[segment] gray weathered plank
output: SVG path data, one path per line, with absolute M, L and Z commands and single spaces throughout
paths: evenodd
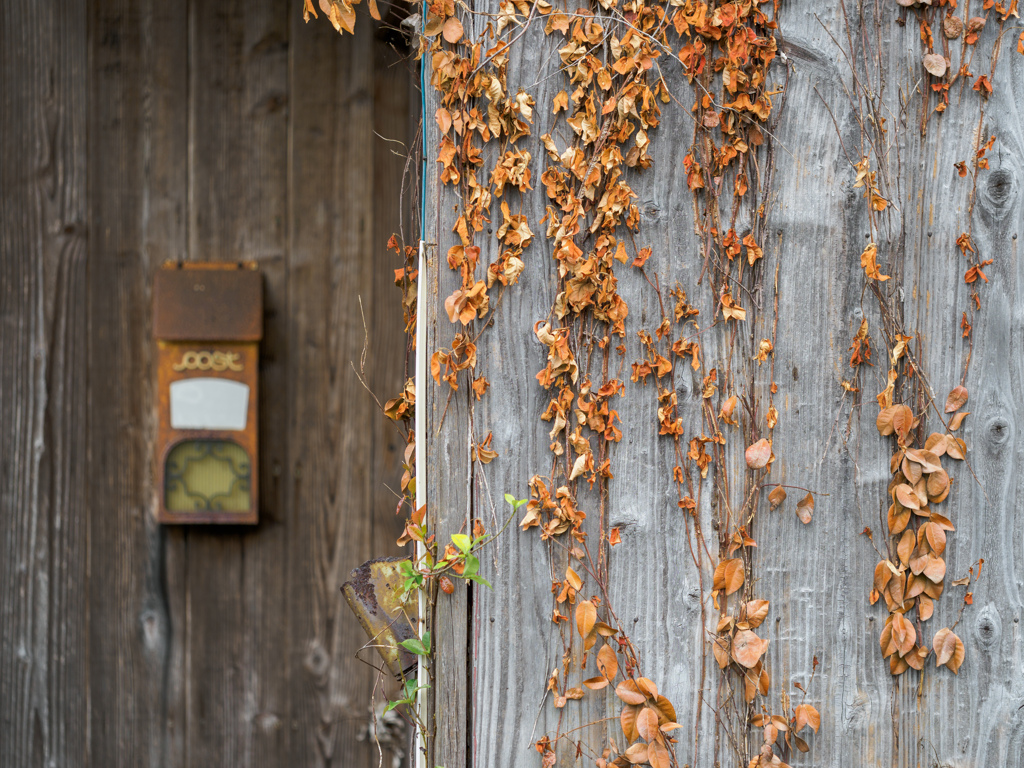
M 766 632 L 773 683 L 768 705 L 781 712 L 781 693 L 799 701 L 798 682 L 822 712 L 822 732 L 811 738 L 811 754 L 793 763 L 836 765 L 1013 764 L 1023 758 L 1019 660 L 1022 516 L 1016 510 L 1019 453 L 1015 424 L 1023 404 L 1018 383 L 1021 376 L 1021 275 L 1016 238 L 1022 222 L 1019 194 L 1021 132 L 1017 97 L 1024 90 L 1024 68 L 1004 44 L 982 134 L 998 136 L 990 171 L 981 171 L 973 235 L 982 257 L 995 259 L 975 317 L 973 359 L 966 382 L 971 398 L 965 436 L 977 483 L 964 465 L 949 467 L 956 482 L 951 499 L 940 506 L 959 530 L 949 537 L 951 580 L 985 557 L 985 574 L 958 630 L 968 647 L 960 676 L 933 667 L 893 680 L 877 647 L 885 612 L 866 601 L 877 556 L 861 529 L 872 527 L 883 544 L 890 446 L 875 430 L 875 394 L 885 388 L 885 342 L 877 302 L 863 293 L 859 254 L 868 240 L 865 206 L 829 110 L 849 152 L 858 152 L 857 120 L 842 87 L 852 88 L 849 68 L 835 40 L 846 41 L 840 8 L 791 3 L 781 11 L 780 44 L 792 69 L 785 111 L 776 132 L 775 183 L 764 239 L 762 311 L 733 340 L 720 327 L 704 338 L 708 367 L 730 370 L 735 382 L 755 374 L 761 417 L 767 407 L 768 369 L 749 360 L 757 340 L 771 335 L 772 277 L 779 264 L 775 377 L 780 421 L 773 435 L 778 458 L 770 479 L 814 489 L 816 518 L 806 527 L 792 513 L 795 502 L 804 494 L 793 489 L 782 511 L 764 509 L 755 531 L 755 596 L 772 600 Z M 901 154 L 887 178 L 894 205 L 882 219 L 883 293 L 905 315 L 908 333 L 920 332 L 924 367 L 941 408 L 948 390 L 959 383 L 967 348 L 957 326 L 972 293 L 954 239 L 967 228 L 968 180 L 958 179 L 953 163 L 973 156 L 980 98 L 968 88 L 920 133 L 920 33 L 913 15 L 891 6 L 848 8 L 854 20 L 863 12 L 870 50 L 885 79 L 880 113 L 899 131 Z M 612 551 L 612 600 L 620 617 L 630 626 L 646 672 L 674 702 L 684 730 L 677 751 L 680 763 L 707 765 L 737 761 L 714 719 L 719 670 L 701 659 L 700 580 L 690 556 L 692 535 L 676 507 L 671 444 L 657 437 L 654 390 L 626 382 L 626 397 L 617 403 L 625 432 L 612 454 L 609 524 L 622 528 L 623 543 Z M 533 536 L 510 532 L 484 558 L 495 591 L 472 590 L 468 752 L 449 752 L 461 765 L 516 765 L 532 758 L 529 745 L 554 726 L 557 716 L 543 683 L 559 663 L 561 644 L 550 619 L 550 578 L 561 578 L 546 548 Z M 532 473 L 547 474 L 547 426 L 538 420 L 547 402 L 532 376 L 544 364 L 532 324 L 546 317 L 556 290 L 542 237 L 528 252 L 520 285 L 508 290 L 480 342 L 481 370 L 492 383 L 485 400 L 473 410 L 475 439 L 493 429 L 499 459 L 472 472 L 474 513 L 487 518 L 505 490 L 522 496 Z M 680 160 L 692 135 L 692 120 L 674 105 L 665 108 L 661 127 L 652 133 L 655 167 L 635 181 L 645 215 L 638 240 L 655 247 L 646 272 L 669 288 L 678 280 L 710 326 L 714 307 L 700 282 L 699 246 Z M 533 29 L 509 63 L 510 88 L 522 85 L 537 99 L 534 136 L 551 131 L 550 99 L 564 84 L 554 72 L 552 45 Z M 636 359 L 635 331 L 654 328 L 661 318 L 651 287 L 633 270 L 619 269 L 620 289 L 632 309 L 626 324 L 629 361 Z M 856 398 L 839 386 L 853 377 L 848 365 L 850 340 L 865 316 L 872 329 L 876 364 L 861 375 L 861 391 Z M 701 433 L 699 378 L 683 365 L 676 365 L 676 388 L 687 437 Z M 442 255 L 451 243 L 452 190 L 428 187 L 428 238 L 440 236 Z M 460 488 L 468 476 L 440 450 L 433 452 L 428 481 L 437 495 Z M 925 639 L 956 620 L 963 589 L 950 588 L 924 626 Z M 439 645 L 440 688 L 461 685 L 461 645 Z M 429 284 L 443 286 L 429 297 L 436 323 L 448 322 L 440 304 L 453 287 L 442 259 Z M 729 476 L 744 475 L 742 434 L 731 428 Z M 525 201 L 531 224 L 540 219 L 542 194 L 535 191 Z M 530 140 L 535 180 L 546 165 L 538 143 Z M 699 511 L 707 535 L 714 517 L 708 502 Z M 599 725 L 582 738 L 592 746 L 602 742 Z M 493 243 L 485 243 L 480 262 L 486 264 L 497 253 Z M 975 62 L 987 61 L 992 37 L 983 42 Z M 672 69 L 683 105 L 693 100 Z M 718 613 L 708 604 L 707 627 L 713 628 Z M 809 675 L 816 655 L 822 664 L 812 684 Z M 705 502 L 712 496 L 710 481 L 703 484 Z

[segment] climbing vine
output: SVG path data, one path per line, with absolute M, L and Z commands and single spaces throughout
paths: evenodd
M 821 725 L 811 689 L 819 663 L 814 657 L 807 686 L 773 691 L 762 627 L 773 606 L 759 591 L 753 551 L 766 514 L 786 508 L 787 490 L 800 492 L 793 509 L 801 524 L 811 525 L 821 493 L 771 480 L 777 422 L 775 360 L 781 254 L 766 240 L 773 209 L 778 122 L 786 101 L 790 70 L 776 35 L 785 11 L 779 1 L 603 0 L 570 8 L 541 0 L 501 0 L 494 15 L 448 0 L 422 4 L 417 46 L 437 99 L 438 146 L 423 147 L 439 165 L 438 178 L 459 203 L 446 224 L 456 240 L 443 256 L 459 285 L 442 303 L 456 333 L 445 348 L 416 351 L 429 357 L 430 375 L 444 398 L 466 386 L 479 401 L 491 385 L 478 371 L 479 342 L 493 328 L 496 306 L 543 257 L 551 257 L 558 284 L 549 311 L 532 329 L 543 350 L 533 383 L 545 392 L 550 460 L 523 480 L 529 499 L 507 496 L 520 527 L 547 547 L 552 584 L 551 631 L 561 645 L 561 660 L 538 695 L 556 710 L 555 727 L 534 742 L 543 766 L 555 765 L 560 754 L 589 757 L 597 766 L 680 765 L 684 747 L 698 761 L 703 706 L 740 716 L 743 733 L 717 728 L 715 750 L 751 767 L 787 764 Z M 908 333 L 884 265 L 898 263 L 892 216 L 900 146 L 880 109 L 880 84 L 863 4 L 855 15 L 840 1 L 847 35 L 833 40 L 852 73 L 843 90 L 860 129 L 853 155 L 844 143 L 853 188 L 862 190 L 870 241 L 860 254 L 865 298 L 876 305 L 883 338 L 873 337 L 865 312 L 848 349 L 850 377 L 841 384 L 855 405 L 881 347 L 888 372 L 878 401 L 877 431 L 894 443 L 881 536 L 863 529 L 879 557 L 869 599 L 888 608 L 879 643 L 893 675 L 921 669 L 930 655 L 956 673 L 965 655 L 954 626 L 940 629 L 928 645 L 922 627 L 945 589 L 947 536 L 956 528 L 938 509 L 953 487 L 941 457 L 966 462 L 966 443 L 954 435 L 964 421 L 973 313 L 981 306 L 976 289 L 955 333 L 966 343 L 963 377 L 939 411 L 921 359 L 920 338 Z M 704 655 L 714 659 L 721 674 L 713 701 L 699 695 L 693 723 L 679 723 L 668 690 L 644 674 L 643 658 L 612 604 L 609 563 L 623 533 L 609 524 L 617 442 L 643 428 L 671 446 L 672 466 L 661 468 L 674 486 L 677 508 L 686 524 L 689 557 L 699 578 Z M 922 80 L 918 129 L 923 133 L 946 110 L 962 107 L 964 89 L 980 101 L 975 157 L 954 169 L 971 183 L 966 227 L 955 242 L 968 263 L 965 283 L 989 282 L 970 234 L 977 181 L 996 138 L 983 139 L 984 113 L 1002 38 L 1017 7 L 984 0 L 982 16 L 956 15 L 956 0 L 920 4 L 902 1 L 897 23 L 920 27 Z M 482 584 L 477 551 L 495 539 L 480 520 L 448 542 L 435 541 L 424 509 L 415 507 L 414 412 L 418 392 L 411 379 L 383 411 L 403 427 L 408 442 L 401 490 L 412 510 L 401 543 L 420 542 L 425 552 L 407 566 L 407 586 L 440 599 L 456 590 L 453 577 Z M 647 243 L 635 180 L 656 165 L 662 109 L 679 109 L 693 121 L 681 167 L 692 200 L 695 247 L 685 255 L 658 253 Z M 518 43 L 535 24 L 556 44 L 563 87 L 548 105 L 510 83 L 509 66 Z M 618 700 L 620 733 L 608 734 L 603 747 L 563 726 L 561 712 L 583 698 L 613 696 Z M 397 271 L 407 332 L 414 333 L 418 249 L 393 238 L 389 245 L 406 263 Z M 625 396 L 627 371 L 632 384 L 649 389 L 657 419 L 649 425 L 622 423 L 615 401 Z M 636 280 L 660 308 L 655 325 L 627 334 L 630 309 L 618 286 Z M 684 375 L 699 380 L 699 434 L 686 434 L 678 384 Z M 664 285 L 657 267 L 675 258 L 696 259 L 701 271 L 693 285 Z M 471 461 L 484 465 L 501 457 L 491 432 L 470 419 Z M 356 11 L 345 0 L 320 0 L 320 8 L 339 31 L 352 32 Z M 997 37 L 986 74 L 972 73 L 978 39 L 994 26 Z M 558 131 L 532 135 L 538 110 L 556 115 Z M 545 215 L 531 222 L 524 202 L 542 195 Z M 965 586 L 981 575 L 980 561 L 952 584 Z M 430 655 L 429 635 L 422 635 L 413 652 Z M 925 437 L 929 414 L 942 426 Z M 416 719 L 430 741 L 430 725 Z

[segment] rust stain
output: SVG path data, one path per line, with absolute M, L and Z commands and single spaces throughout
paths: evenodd
M 408 562 L 408 558 L 381 558 L 368 561 L 351 572 L 349 581 L 343 584 L 342 593 L 370 640 L 370 646 L 375 647 L 391 673 L 399 679 L 408 674 L 416 667 L 416 657 L 401 647 L 398 643 L 416 636 L 406 611 L 406 593 L 402 592 L 403 577 L 400 570 L 400 562 Z

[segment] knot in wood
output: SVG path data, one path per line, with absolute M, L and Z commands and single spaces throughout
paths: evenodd
M 999 613 L 990 605 L 986 605 L 979 614 L 975 624 L 975 634 L 978 641 L 981 646 L 988 648 L 995 646 L 1001 636 L 1001 619 Z
M 1017 194 L 1017 185 L 1016 178 L 1012 171 L 1006 168 L 999 168 L 992 171 L 984 182 L 980 190 L 981 194 L 982 210 L 989 219 L 1000 220 L 1006 216 L 1013 207 Z

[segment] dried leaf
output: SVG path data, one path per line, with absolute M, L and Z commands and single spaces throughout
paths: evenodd
M 775 509 L 783 503 L 787 497 L 787 492 L 780 486 L 778 486 L 769 493 L 768 498 L 772 509 Z
M 946 566 L 945 562 L 942 558 L 929 555 L 926 558 L 926 563 L 922 574 L 935 583 L 941 582 L 945 575 L 946 571 Z
M 674 708 L 670 701 L 664 696 L 659 695 L 655 697 L 654 705 L 659 715 L 659 723 L 663 730 L 666 723 L 675 721 L 677 716 Z
M 597 610 L 595 605 L 590 601 L 582 601 L 577 605 L 576 612 L 576 620 L 577 628 L 581 637 L 586 638 L 591 634 L 597 619 Z
M 742 585 L 744 581 L 744 571 L 742 559 L 737 558 L 722 561 L 716 566 L 713 589 L 724 591 L 726 595 L 734 594 Z
M 655 742 L 648 745 L 648 761 L 652 768 L 670 768 L 670 756 L 667 747 L 660 743 Z
M 861 264 L 865 271 L 867 277 L 881 282 L 890 279 L 890 276 L 882 274 L 876 262 L 877 256 L 877 248 L 876 244 L 872 242 L 867 245 L 861 255 Z
M 760 599 L 748 601 L 744 607 L 744 618 L 750 628 L 756 628 L 762 623 L 767 616 L 769 609 L 769 601 Z
M 969 412 L 957 412 L 952 418 L 949 425 L 949 429 L 952 431 L 958 430 L 962 425 L 963 420 L 971 413 Z
M 814 501 L 812 493 L 808 493 L 797 505 L 796 509 L 796 513 L 798 517 L 803 524 L 808 524 L 811 522 L 814 510 Z
M 795 722 L 794 731 L 798 732 L 808 725 L 817 733 L 820 726 L 820 715 L 817 709 L 810 705 L 802 704 L 795 707 Z
M 582 586 L 582 581 L 576 572 L 570 567 L 566 567 L 566 580 L 573 589 L 578 591 Z
M 602 676 L 598 676 L 583 681 L 583 685 L 592 690 L 601 690 L 609 685 L 609 680 Z
M 461 39 L 464 33 L 464 29 L 462 24 L 456 16 L 451 16 L 444 24 L 442 28 L 442 35 L 447 42 L 453 44 L 457 42 Z
M 921 621 L 925 621 L 931 618 L 934 608 L 934 603 L 932 599 L 926 595 L 921 595 L 918 600 L 918 614 Z
M 949 475 L 944 470 L 940 470 L 929 475 L 926 482 L 926 490 L 929 501 L 936 503 L 943 501 L 948 495 L 950 487 Z
M 929 521 L 922 526 L 919 530 L 923 532 L 925 540 L 927 541 L 928 545 L 936 555 L 942 555 L 946 546 L 946 535 L 944 529 L 939 525 Z
M 892 615 L 892 639 L 897 651 L 901 656 L 905 656 L 914 646 L 916 639 L 916 631 L 913 625 L 903 614 L 897 613 Z
M 946 450 L 946 435 L 934 432 L 927 437 L 925 444 L 925 449 L 933 452 L 938 456 L 944 455 Z
M 648 762 L 648 745 L 643 743 L 638 742 L 629 747 L 624 754 L 629 763 L 634 765 L 643 764 Z
M 751 668 L 755 666 L 767 648 L 768 641 L 760 638 L 750 630 L 744 630 L 737 632 L 732 643 L 732 658 L 744 667 Z
M 894 433 L 893 418 L 896 410 L 896 406 L 890 406 L 885 408 L 881 409 L 876 419 L 876 427 L 882 436 L 888 436 Z
M 638 677 L 635 681 L 639 692 L 646 695 L 647 698 L 656 699 L 658 696 L 658 689 L 656 684 L 650 679 L 643 677 Z
M 907 449 L 906 456 L 908 460 L 921 466 L 923 472 L 928 473 L 936 472 L 943 470 L 939 456 L 933 452 L 925 449 Z
M 636 720 L 636 726 L 641 738 L 649 742 L 654 741 L 658 732 L 658 716 L 651 708 L 645 707 L 638 713 Z
M 933 649 L 936 655 L 936 666 L 944 665 L 957 674 L 965 656 L 965 648 L 959 637 L 946 627 L 936 633 L 933 640 Z
M 761 469 L 768 465 L 771 458 L 772 450 L 771 442 L 764 438 L 762 438 L 747 448 L 745 453 L 746 463 L 752 469 Z
M 598 669 L 605 678 L 609 681 L 613 680 L 616 676 L 618 671 L 618 665 L 616 653 L 610 645 L 606 644 L 598 651 L 596 662 Z
M 945 408 L 945 413 L 953 413 L 963 406 L 968 401 L 968 390 L 963 386 L 956 386 L 949 394 L 946 401 Z
M 923 63 L 926 70 L 935 77 L 941 77 L 946 74 L 947 66 L 946 59 L 940 54 L 931 53 L 923 55 Z
M 637 706 L 625 705 L 620 714 L 620 723 L 624 735 L 629 743 L 635 741 L 640 737 L 636 727 L 636 719 L 639 710 Z
M 731 654 L 731 639 L 727 634 L 716 637 L 712 645 L 712 650 L 719 667 L 724 670 L 729 666 Z
M 889 564 L 885 561 L 881 561 L 875 566 L 873 584 L 874 588 L 880 592 L 884 591 L 889 582 L 892 577 L 894 572 Z
M 966 447 L 965 442 L 961 439 L 946 435 L 946 454 L 952 458 L 958 460 L 965 460 L 966 452 Z
M 616 686 L 615 693 L 624 703 L 632 705 L 641 705 L 646 701 L 647 697 L 639 691 L 635 682 L 627 679 L 622 681 Z
M 901 562 L 905 565 L 909 564 L 910 558 L 917 541 L 917 538 L 912 530 L 905 530 L 902 536 L 897 547 L 897 553 Z
M 895 500 L 899 502 L 904 507 L 913 510 L 920 509 L 921 505 L 913 488 L 909 485 L 904 483 L 896 486 L 894 493 Z
M 930 652 L 928 649 L 921 646 L 916 646 L 904 657 L 910 667 L 918 671 L 923 670 L 924 662 Z

